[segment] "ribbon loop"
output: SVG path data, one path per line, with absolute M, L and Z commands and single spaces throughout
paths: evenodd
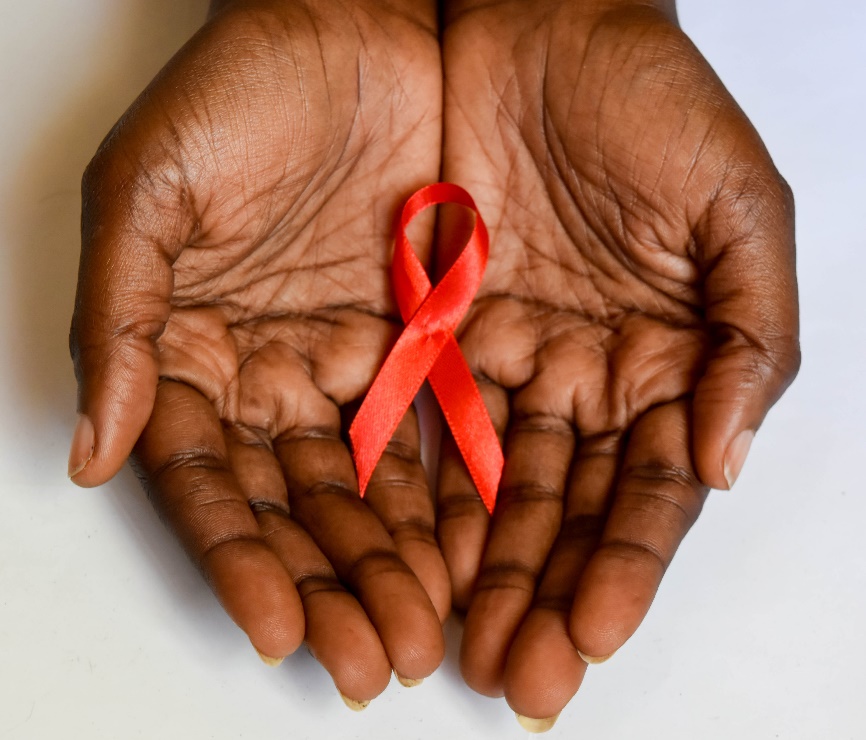
M 501 447 L 480 393 L 455 337 L 454 332 L 470 306 L 480 286 L 488 256 L 489 239 L 486 227 L 472 198 L 462 187 L 449 183 L 438 183 L 422 188 L 411 196 L 403 208 L 396 237 L 392 271 L 395 293 L 405 327 L 374 381 L 349 430 L 362 497 L 376 466 L 393 434 L 424 381 L 428 379 L 485 506 L 492 514 L 504 462 Z M 441 281 L 433 287 L 406 234 L 407 225 L 426 208 L 445 203 L 455 203 L 475 211 L 475 221 L 471 235 L 458 257 Z

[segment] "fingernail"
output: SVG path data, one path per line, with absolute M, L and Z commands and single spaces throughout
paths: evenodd
M 397 679 L 399 683 L 405 687 L 410 688 L 415 687 L 423 683 L 423 679 L 415 679 L 407 678 L 402 676 L 394 669 L 394 674 Z
M 588 655 L 578 650 L 577 652 L 582 660 L 588 664 L 593 665 L 601 664 L 605 662 L 611 658 L 615 653 L 615 652 L 609 654 L 604 656 L 597 657 Z
M 724 463 L 724 474 L 729 488 L 732 488 L 740 474 L 754 438 L 754 432 L 751 430 L 745 430 L 738 434 L 730 444 L 727 451 Z
M 558 719 L 559 714 L 547 718 L 539 719 L 530 718 L 516 713 L 517 720 L 522 727 L 529 732 L 538 734 L 546 732 L 552 729 Z
M 73 478 L 83 471 L 93 456 L 95 444 L 95 430 L 89 417 L 83 414 L 79 414 L 77 423 L 73 434 L 68 465 L 68 478 Z
M 368 707 L 370 703 L 370 700 L 366 700 L 362 701 L 351 699 L 346 696 L 340 691 L 340 696 L 347 707 L 353 711 L 358 712 L 362 711 Z
M 253 646 L 257 654 L 262 661 L 262 662 L 271 667 L 277 667 L 283 662 L 284 658 L 274 658 L 266 655 Z

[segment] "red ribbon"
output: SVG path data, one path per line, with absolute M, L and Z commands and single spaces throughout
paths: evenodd
M 396 297 L 405 327 L 374 381 L 349 430 L 362 498 L 375 467 L 402 418 L 427 377 L 486 508 L 492 514 L 503 465 L 503 455 L 493 426 L 474 379 L 454 335 L 454 331 L 464 316 L 480 286 L 488 255 L 489 243 L 487 229 L 471 196 L 461 187 L 448 183 L 438 183 L 419 189 L 405 204 L 397 230 L 392 275 Z M 473 231 L 458 258 L 434 289 L 406 234 L 406 228 L 413 218 L 429 206 L 453 202 L 476 212 Z

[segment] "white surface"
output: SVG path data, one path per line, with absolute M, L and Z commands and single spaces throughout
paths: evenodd
M 65 480 L 66 453 L 74 412 L 74 383 L 65 345 L 78 258 L 79 175 L 104 133 L 157 69 L 197 26 L 205 11 L 205 0 L 0 0 L 0 559 L 0 738 L 193 739 L 526 737 L 503 702 L 477 697 L 461 683 L 455 663 L 458 627 L 449 624 L 449 654 L 443 667 L 419 689 L 405 690 L 395 683 L 360 716 L 345 710 L 326 674 L 303 650 L 275 671 L 264 667 L 156 519 L 128 470 L 101 490 L 80 491 Z M 680 551 L 648 619 L 630 644 L 607 665 L 591 669 L 583 687 L 549 737 L 607 739 L 866 738 L 866 510 L 860 465 L 866 456 L 866 310 L 866 233 L 863 222 L 866 170 L 863 136 L 866 8 L 852 0 L 767 2 L 682 0 L 681 21 L 757 125 L 797 196 L 804 363 L 799 379 L 762 429 L 735 494 L 713 494 L 702 518 Z

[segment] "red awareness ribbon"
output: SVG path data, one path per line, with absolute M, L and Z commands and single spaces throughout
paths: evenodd
M 429 380 L 459 449 L 488 512 L 493 512 L 504 460 L 496 433 L 477 386 L 453 333 L 467 311 L 480 286 L 488 257 L 489 239 L 486 227 L 472 198 L 462 187 L 449 183 L 438 183 L 421 188 L 409 198 L 403 209 L 397 231 L 392 268 L 392 277 L 397 301 L 405 327 L 374 381 L 349 430 L 362 498 L 375 467 L 404 415 L 425 380 Z M 462 252 L 434 289 L 406 234 L 407 225 L 421 212 L 430 206 L 454 202 L 475 212 L 473 230 Z

